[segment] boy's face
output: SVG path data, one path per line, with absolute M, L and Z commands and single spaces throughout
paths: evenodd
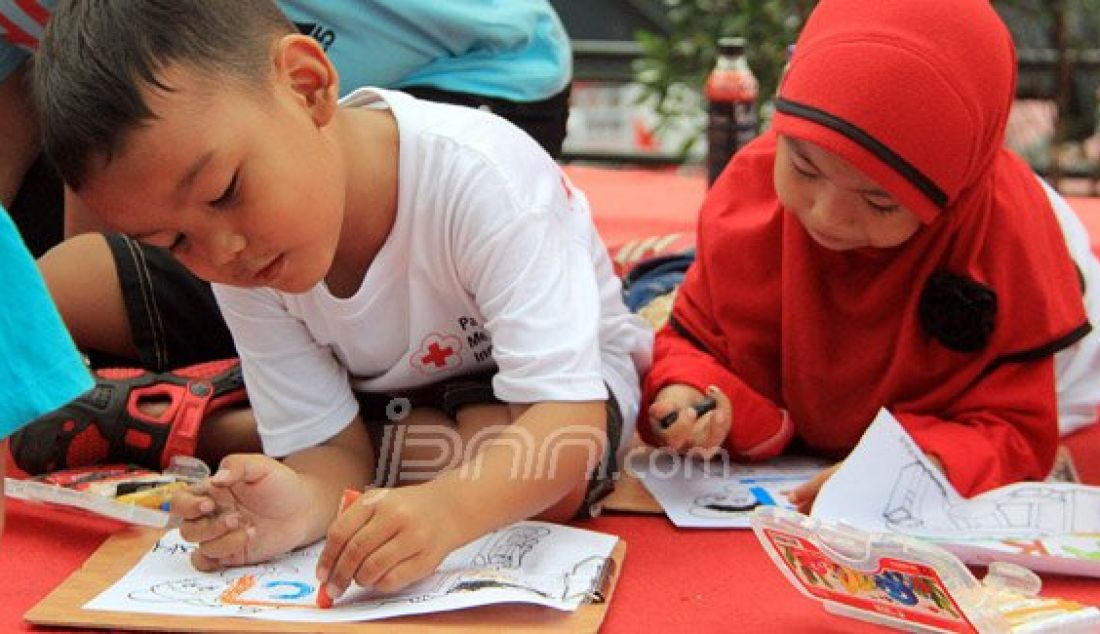
M 843 251 L 869 247 L 888 248 L 903 244 L 921 228 L 921 221 L 863 173 L 838 156 L 812 143 L 783 136 L 778 141 L 774 169 L 774 180 L 777 196 L 786 209 L 795 215 L 815 242 L 830 250 Z
M 168 248 L 191 272 L 208 281 L 246 287 L 266 286 L 289 292 L 304 292 L 323 279 L 331 266 L 340 234 L 346 196 L 344 163 L 327 127 L 334 108 L 318 108 L 307 78 L 284 76 L 278 68 L 269 90 L 257 90 L 229 81 L 206 81 L 201 73 L 186 67 L 168 68 L 164 77 L 173 92 L 147 91 L 147 102 L 156 117 L 127 135 L 121 151 L 109 162 L 93 159 L 86 183 L 78 193 L 79 197 L 112 228 L 148 244 Z

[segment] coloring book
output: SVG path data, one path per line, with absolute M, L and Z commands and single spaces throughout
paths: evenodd
M 959 556 L 964 562 L 976 564 L 1003 561 L 1020 564 L 1033 570 L 1100 577 L 1100 487 L 1060 482 L 1022 482 L 998 488 L 968 499 L 962 497 L 926 456 L 890 413 L 883 409 L 842 466 L 823 487 L 815 503 L 812 515 L 820 519 L 845 522 L 863 530 L 901 533 L 933 541 Z
M 598 597 L 609 569 L 610 557 L 617 540 L 615 536 L 554 524 L 526 521 L 500 529 L 453 552 L 434 574 L 396 594 L 384 595 L 353 586 L 329 609 L 316 608 L 318 584 L 314 574 L 322 544 L 318 543 L 262 564 L 232 568 L 214 573 L 199 572 L 190 565 L 189 555 L 196 545 L 182 541 L 177 530 L 166 533 L 122 579 L 84 605 L 84 609 L 181 616 L 243 617 L 292 622 L 332 622 L 363 621 L 405 615 L 422 614 L 504 602 L 530 603 L 568 611 Z
M 808 480 L 830 463 L 815 458 L 786 456 L 760 463 L 742 464 L 719 458 L 704 460 L 697 456 L 677 455 L 667 451 L 654 450 L 645 455 L 646 460 L 635 460 L 630 464 L 636 476 L 659 503 L 671 521 L 678 527 L 709 528 L 749 528 L 753 510 L 760 506 L 776 506 L 793 508 L 787 501 L 785 492 Z

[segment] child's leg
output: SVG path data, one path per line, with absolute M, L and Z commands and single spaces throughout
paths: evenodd
M 158 372 L 236 356 L 231 336 L 218 308 L 209 284 L 193 276 L 165 250 L 146 246 L 119 234 L 84 234 L 70 239 L 53 248 L 39 260 L 40 269 L 63 318 L 79 347 L 88 351 L 95 367 L 130 365 Z
M 223 458 L 231 454 L 246 453 L 262 453 L 262 445 L 258 434 L 257 427 L 251 408 L 246 406 L 237 406 L 219 410 L 208 416 L 203 422 L 196 448 L 195 456 L 202 460 L 214 470 Z
M 38 260 L 40 270 L 61 316 L 80 349 L 93 349 L 126 359 L 133 359 L 135 365 L 139 365 L 139 353 L 132 334 L 119 278 L 111 250 L 102 234 L 83 234 L 65 241 L 51 249 Z
M 96 371 L 96 386 L 73 401 L 36 419 L 12 436 L 11 453 L 20 468 L 32 474 L 104 463 L 132 463 L 155 469 L 166 467 L 174 455 L 198 456 L 215 467 L 224 455 L 237 452 L 255 452 L 261 448 L 247 403 L 239 363 L 235 358 L 188 366 L 172 373 L 154 373 L 139 369 L 109 369 Z
M 22 468 L 35 471 L 133 459 L 134 443 L 120 443 L 113 434 L 141 428 L 155 431 L 156 424 L 178 426 L 179 415 L 168 410 L 179 405 L 187 381 L 166 372 L 187 366 L 201 374 L 206 367 L 212 379 L 224 369 L 210 362 L 235 357 L 235 349 L 208 285 L 190 274 L 163 250 L 146 247 L 119 235 L 83 234 L 56 246 L 38 262 L 56 304 L 77 345 L 89 352 L 95 366 L 136 366 L 162 374 L 155 376 L 140 372 L 106 373 L 98 379 L 102 388 L 35 422 L 14 446 L 21 450 L 15 458 Z M 251 413 L 243 398 L 243 383 L 226 389 L 240 397 L 220 399 L 230 406 L 204 409 L 195 455 L 214 466 L 229 453 L 260 451 L 260 445 Z M 113 392 L 119 393 L 110 408 L 92 397 Z M 154 468 L 159 451 L 146 452 Z M 195 371 L 183 371 L 184 379 L 196 376 Z M 141 390 L 131 404 L 129 397 L 134 389 Z

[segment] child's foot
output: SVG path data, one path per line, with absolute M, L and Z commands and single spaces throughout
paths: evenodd
M 194 365 L 168 373 L 154 373 L 139 369 L 105 369 L 96 371 L 97 384 L 93 389 L 66 405 L 35 420 L 11 438 L 11 454 L 18 467 L 30 474 L 35 474 L 108 462 L 132 463 L 159 470 L 167 466 L 173 455 L 193 455 L 202 421 L 211 413 L 227 405 L 244 401 L 246 397 L 238 359 L 228 359 Z

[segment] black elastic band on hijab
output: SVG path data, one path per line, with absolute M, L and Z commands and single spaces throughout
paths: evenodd
M 846 121 L 819 109 L 778 97 L 775 102 L 775 109 L 784 114 L 805 119 L 819 124 L 844 136 L 870 152 L 896 171 L 941 209 L 947 205 L 948 197 L 933 181 L 904 159 L 865 131 Z
M 1046 358 L 1075 344 L 1089 334 L 1093 329 L 1091 324 L 1087 320 L 1064 336 L 1048 343 L 1029 350 L 1001 355 L 995 359 L 985 370 L 982 375 L 987 374 L 1003 365 L 1011 363 L 1026 363 Z

